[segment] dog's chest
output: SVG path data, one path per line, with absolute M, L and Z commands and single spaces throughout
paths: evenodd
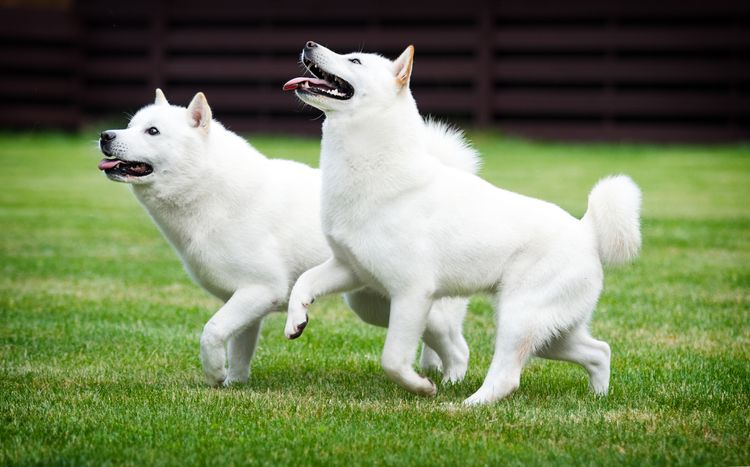
M 220 232 L 209 232 L 201 229 L 184 238 L 181 246 L 177 248 L 187 270 L 197 283 L 215 295 L 231 294 L 236 287 L 234 279 L 228 272 L 236 269 L 236 265 L 232 264 L 236 257 L 223 239 Z
M 230 296 L 237 287 L 237 272 L 241 269 L 251 267 L 250 262 L 237 247 L 239 243 L 233 240 L 242 225 L 229 225 L 226 219 L 213 218 L 215 217 L 201 209 L 201 216 L 179 216 L 179 218 L 163 219 L 158 224 L 180 257 L 187 272 L 197 283 L 215 296 L 222 298 Z
M 373 266 L 367 246 L 362 244 L 356 245 L 348 238 L 339 237 L 335 235 L 327 235 L 327 239 L 336 257 L 343 261 L 352 270 L 362 283 L 383 293 L 387 293 L 388 288 L 378 270 L 373 270 Z
M 336 256 L 348 265 L 362 282 L 370 287 L 386 293 L 400 286 L 405 274 L 413 269 L 408 259 L 410 255 L 399 251 L 399 242 L 393 242 L 395 232 L 392 224 L 377 218 L 372 218 L 367 222 L 360 223 L 355 227 L 351 223 L 333 224 L 325 233 L 330 246 Z

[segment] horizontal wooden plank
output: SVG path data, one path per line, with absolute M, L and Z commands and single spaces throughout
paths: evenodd
M 618 124 L 606 125 L 602 123 L 529 122 L 523 121 L 504 121 L 497 124 L 502 131 L 509 134 L 533 138 L 557 140 L 586 141 L 638 141 L 712 143 L 743 140 L 750 138 L 750 129 L 718 125 L 711 125 L 699 124 L 694 125 L 674 124 Z
M 522 19 L 526 18 L 551 19 L 575 19 L 617 17 L 626 18 L 700 18 L 709 15 L 734 15 L 749 11 L 748 1 L 742 0 L 715 0 L 711 1 L 689 0 L 641 0 L 592 2 L 585 0 L 570 0 L 563 2 L 552 0 L 537 0 L 533 1 L 513 0 L 514 1 L 490 2 L 490 7 L 494 15 L 501 18 Z
M 73 71 L 77 57 L 77 50 L 70 48 L 60 49 L 56 47 L 51 47 L 47 48 L 39 46 L 35 47 L 24 47 L 0 46 L 0 69 L 7 68 L 5 69 L 51 71 Z
M 95 48 L 102 49 L 111 48 L 121 50 L 150 50 L 151 47 L 159 45 L 153 44 L 154 38 L 150 31 L 136 28 L 129 28 L 117 27 L 119 28 L 97 29 L 88 29 L 85 36 L 85 47 L 89 49 Z
M 232 113 L 258 113 L 281 112 L 298 113 L 303 106 L 297 98 L 291 93 L 284 93 L 280 87 L 274 89 L 253 87 L 243 88 L 229 88 L 218 86 L 187 86 L 173 85 L 164 88 L 168 100 L 175 105 L 187 106 L 196 92 L 201 91 L 206 95 L 209 105 L 213 108 L 215 117 L 221 120 L 223 112 Z M 154 90 L 147 86 L 113 87 L 99 85 L 86 87 L 84 95 L 84 104 L 88 107 L 94 107 L 98 109 L 111 109 L 116 112 L 142 107 L 153 102 L 153 96 Z
M 303 71 L 293 58 L 263 57 L 209 57 L 200 56 L 196 57 L 184 57 L 170 58 L 164 66 L 165 75 L 167 79 L 176 78 L 191 80 L 212 79 L 224 79 L 228 80 L 247 79 L 275 79 L 280 81 L 279 86 L 283 84 L 281 80 L 299 75 Z
M 108 78 L 121 80 L 124 79 L 147 79 L 151 72 L 151 60 L 147 57 L 124 57 L 97 56 L 89 57 L 84 63 L 84 73 L 87 78 L 100 79 L 104 79 Z
M 333 27 L 324 28 L 302 25 L 297 27 L 284 28 L 264 27 L 251 27 L 239 29 L 215 27 L 205 28 L 200 26 L 170 30 L 166 39 L 167 50 L 210 51 L 242 51 L 267 52 L 289 51 L 290 55 L 298 54 L 307 40 L 313 40 L 340 53 L 346 53 L 362 49 L 371 52 L 379 52 L 385 49 L 392 50 L 402 50 L 411 43 L 419 50 L 440 50 L 447 51 L 464 50 L 471 51 L 479 39 L 473 27 L 455 28 L 436 27 L 419 29 L 405 27 L 385 29 L 381 28 Z
M 495 47 L 502 50 L 519 51 L 543 50 L 548 51 L 609 50 L 643 50 L 647 51 L 670 50 L 720 49 L 746 47 L 750 47 L 750 34 L 739 34 L 728 22 L 724 27 L 681 27 L 657 26 L 647 27 L 642 26 L 609 28 L 604 24 L 599 27 L 586 26 L 566 27 L 552 25 L 542 26 L 508 26 L 498 28 L 494 35 Z
M 426 81 L 439 83 L 445 80 L 465 81 L 472 82 L 478 78 L 478 62 L 476 58 L 470 57 L 459 57 L 421 56 L 416 53 L 415 55 L 412 74 L 412 81 Z
M 249 135 L 249 141 L 252 145 L 252 134 L 259 134 L 305 135 L 316 136 L 321 134 L 321 120 L 310 114 L 305 115 L 288 117 L 276 116 L 272 117 L 266 116 L 250 116 L 236 115 L 224 118 L 220 116 L 219 119 L 226 127 L 232 131 Z M 266 154 L 271 158 L 275 154 Z
M 476 102 L 476 95 L 474 91 L 469 89 L 443 89 L 439 90 L 429 89 L 414 89 L 413 94 L 421 112 L 426 113 L 471 113 L 474 109 Z
M 70 77 L 17 77 L 6 75 L 0 75 L 0 96 L 5 97 L 21 98 L 50 99 L 60 100 L 65 99 L 70 99 L 76 88 L 76 81 Z
M 97 85 L 89 85 L 84 88 L 83 95 L 83 105 L 87 107 L 94 107 L 100 109 L 109 108 L 116 112 L 120 112 L 130 109 L 138 108 L 144 106 L 153 102 L 154 96 L 154 90 L 146 85 L 136 85 L 124 86 L 119 84 L 112 86 L 99 84 Z
M 76 0 L 78 13 L 84 21 L 91 22 L 102 25 L 115 26 L 121 22 L 146 21 L 154 15 L 160 7 L 159 4 L 166 4 L 163 0 L 157 2 L 146 0 L 128 0 L 127 2 L 113 1 L 89 0 Z
M 180 20 L 203 21 L 259 20 L 266 21 L 278 18 L 288 21 L 293 20 L 310 24 L 323 21 L 327 24 L 341 21 L 374 18 L 403 21 L 410 20 L 422 21 L 451 18 L 455 20 L 475 18 L 478 7 L 484 0 L 465 0 L 461 2 L 438 2 L 427 0 L 419 0 L 407 2 L 395 0 L 363 1 L 353 4 L 349 1 L 333 0 L 315 3 L 314 7 L 303 6 L 296 0 L 278 0 L 271 2 L 239 2 L 232 0 L 213 0 L 208 9 L 205 2 L 197 0 L 181 0 L 178 7 L 170 9 L 170 17 Z
M 72 129 L 77 128 L 79 121 L 79 115 L 77 107 L 72 105 L 68 106 L 51 106 L 25 103 L 21 104 L 9 103 L 2 103 L 3 110 L 0 114 L 0 125 L 4 127 L 15 128 L 57 128 Z
M 31 42 L 37 41 L 63 43 L 74 42 L 77 38 L 74 17 L 67 10 L 0 7 L 0 39 Z
M 494 110 L 500 114 L 529 115 L 632 115 L 655 116 L 701 116 L 712 117 L 726 115 L 730 113 L 741 114 L 750 114 L 750 96 L 737 96 L 688 92 L 621 92 L 615 93 L 603 91 L 512 91 L 496 91 L 493 96 Z
M 507 58 L 495 60 L 494 68 L 495 80 L 502 81 L 569 82 L 642 82 L 665 83 L 669 82 L 684 83 L 724 82 L 732 80 L 743 80 L 750 79 L 750 67 L 743 67 L 729 60 L 685 59 L 664 58 L 654 59 L 630 59 L 622 58 L 618 60 L 569 58 Z

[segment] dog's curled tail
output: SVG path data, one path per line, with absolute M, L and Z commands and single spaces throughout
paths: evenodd
M 427 134 L 426 141 L 428 153 L 432 155 L 445 165 L 474 174 L 478 172 L 481 162 L 478 152 L 467 142 L 462 131 L 451 126 L 443 122 L 429 118 L 426 118 L 425 123 Z
M 589 195 L 588 208 L 582 220 L 592 226 L 595 234 L 599 256 L 604 265 L 615 265 L 625 263 L 635 258 L 638 254 L 641 244 L 640 221 L 641 191 L 629 176 L 617 175 L 602 179 L 596 184 Z

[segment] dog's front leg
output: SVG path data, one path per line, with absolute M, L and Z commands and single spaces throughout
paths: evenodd
M 286 338 L 295 339 L 301 335 L 308 321 L 307 310 L 314 300 L 319 296 L 350 291 L 362 287 L 362 283 L 348 266 L 333 256 L 323 263 L 307 271 L 301 275 L 295 284 L 290 295 L 288 313 L 285 329 Z
M 227 346 L 228 362 L 228 373 L 223 385 L 227 386 L 236 382 L 242 383 L 247 381 L 249 376 L 249 366 L 255 352 L 263 318 L 262 317 L 230 339 Z
M 244 355 L 236 355 L 232 358 L 231 371 L 233 379 L 237 375 L 242 376 L 243 371 L 237 371 L 234 364 L 241 365 L 249 364 L 261 319 L 273 309 L 275 303 L 283 300 L 273 288 L 264 286 L 253 286 L 237 290 L 232 296 L 214 315 L 205 326 L 201 338 L 201 359 L 207 383 L 212 386 L 218 386 L 227 381 L 227 375 L 225 367 L 226 359 L 225 346 L 229 340 L 246 332 L 255 333 L 252 346 L 246 345 L 250 342 L 244 342 L 244 348 L 231 345 L 231 352 L 238 351 Z M 254 336 L 243 336 L 248 338 Z
M 425 330 L 432 301 L 427 294 L 418 292 L 394 295 L 391 300 L 391 307 L 388 331 L 381 361 L 383 368 L 390 379 L 406 389 L 419 395 L 434 396 L 437 391 L 435 384 L 429 379 L 418 374 L 412 367 L 416 354 L 420 339 Z

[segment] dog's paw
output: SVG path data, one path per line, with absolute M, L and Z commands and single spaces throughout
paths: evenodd
M 426 383 L 425 387 L 421 389 L 416 393 L 422 396 L 429 397 L 435 397 L 437 394 L 437 387 L 432 380 L 428 378 L 424 378 Z
M 299 337 L 303 332 L 308 323 L 308 318 L 307 314 L 304 315 L 304 319 L 300 321 L 295 321 L 290 313 L 285 328 L 285 334 L 288 339 L 295 339 Z
M 445 384 L 454 384 L 464 379 L 468 369 L 468 358 L 457 358 L 444 368 L 442 383 Z
M 237 377 L 229 375 L 222 383 L 223 388 L 224 387 L 229 387 L 235 385 L 243 384 L 247 382 L 248 378 Z
M 494 401 L 491 395 L 484 393 L 481 389 L 463 401 L 463 406 L 475 406 L 484 405 Z
M 217 370 L 218 371 L 207 372 L 205 373 L 205 377 L 206 383 L 210 386 L 215 388 L 222 387 L 227 379 L 226 372 L 223 368 L 221 371 Z
M 466 399 L 463 403 L 469 406 L 487 404 L 504 399 L 519 388 L 520 380 L 513 378 L 504 379 L 500 378 L 495 384 L 486 385 L 486 383 L 476 391 L 473 395 Z
M 466 366 L 462 367 L 455 367 L 447 368 L 443 375 L 442 384 L 447 385 L 455 384 L 463 380 L 467 371 L 467 367 Z
M 420 360 L 420 365 L 421 369 L 425 372 L 435 372 L 439 373 L 442 372 L 442 362 L 437 354 L 434 350 L 429 347 L 425 345 Z

